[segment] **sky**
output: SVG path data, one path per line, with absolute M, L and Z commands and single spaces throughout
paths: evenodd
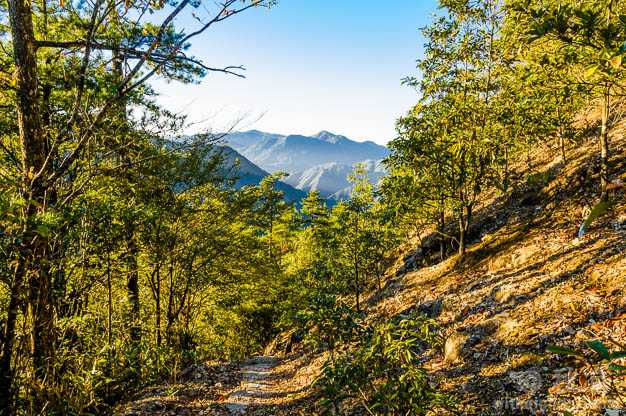
M 189 115 L 190 121 L 198 122 L 186 132 L 191 133 L 205 128 L 223 132 L 237 122 L 236 130 L 255 129 L 271 133 L 311 135 L 324 130 L 358 141 L 371 140 L 383 145 L 395 137 L 395 120 L 406 113 L 420 98 L 413 88 L 400 85 L 403 77 L 417 74 L 416 61 L 422 56 L 424 40 L 419 29 L 429 23 L 437 5 L 437 0 L 358 1 L 354 0 L 281 0 L 269 10 L 252 9 L 226 20 L 194 40 L 191 53 L 209 66 L 244 65 L 246 79 L 220 73 L 209 74 L 200 84 L 183 85 L 156 80 L 152 84 L 166 108 Z M 183 19 L 177 26 L 194 23 Z

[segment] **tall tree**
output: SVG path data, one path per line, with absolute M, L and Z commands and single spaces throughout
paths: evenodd
M 539 43 L 542 54 L 535 59 L 541 64 L 549 68 L 559 67 L 567 69 L 561 81 L 571 83 L 572 88 L 583 90 L 591 97 L 598 101 L 601 112 L 601 132 L 599 137 L 602 199 L 607 200 L 610 175 L 610 136 L 613 102 L 617 96 L 623 95 L 626 87 L 626 45 L 623 41 L 626 37 L 626 3 L 614 0 L 552 1 L 538 3 L 528 0 L 511 1 L 511 17 L 520 28 L 520 39 L 528 43 Z
M 11 413 L 13 386 L 16 375 L 12 366 L 15 349 L 16 329 L 23 294 L 26 289 L 27 312 L 31 338 L 31 353 L 34 378 L 32 385 L 42 385 L 33 408 L 35 412 L 54 400 L 48 388 L 54 384 L 55 328 L 51 267 L 52 259 L 50 234 L 41 223 L 42 218 L 55 214 L 75 197 L 95 174 L 102 159 L 119 152 L 130 143 L 103 143 L 106 147 L 95 154 L 87 152 L 91 145 L 107 135 L 104 131 L 126 97 L 139 97 L 146 82 L 156 74 L 188 82 L 211 71 L 235 73 L 236 67 L 213 68 L 186 54 L 190 41 L 214 25 L 253 7 L 269 7 L 274 1 L 241 1 L 229 0 L 205 5 L 208 15 L 199 19 L 199 26 L 188 31 L 175 32 L 173 24 L 180 16 L 201 5 L 188 0 L 166 3 L 143 1 L 132 3 L 121 1 L 70 2 L 55 4 L 44 2 L 40 5 L 23 0 L 9 0 L 8 5 L 8 18 L 15 84 L 15 105 L 19 142 L 19 154 L 14 156 L 20 163 L 19 181 L 23 205 L 17 260 L 12 270 L 9 307 L 3 330 L 3 345 L 0 360 L 0 412 Z M 42 67 L 54 64 L 65 69 L 67 89 L 57 92 L 41 87 Z M 126 67 L 122 76 L 109 76 L 122 59 Z M 165 17 L 157 25 L 147 19 L 156 12 Z M 47 61 L 49 49 L 59 59 Z M 111 35 L 118 28 L 117 36 Z
M 413 160 L 428 159 L 443 159 L 445 164 L 441 172 L 441 183 L 445 183 L 445 192 L 451 208 L 458 221 L 459 235 L 459 257 L 465 256 L 468 235 L 475 205 L 479 196 L 494 176 L 491 171 L 500 161 L 499 153 L 501 149 L 497 112 L 493 111 L 494 99 L 499 90 L 498 82 L 504 67 L 502 63 L 509 53 L 500 35 L 502 16 L 501 3 L 497 0 L 440 0 L 440 7 L 446 10 L 444 15 L 422 31 L 427 39 L 425 59 L 418 63 L 423 75 L 420 81 L 410 78 L 405 82 L 419 88 L 423 95 L 421 103 L 412 110 L 418 118 L 423 107 L 436 114 L 439 131 L 437 151 L 424 153 L 414 156 Z M 408 134 L 412 139 L 416 135 Z

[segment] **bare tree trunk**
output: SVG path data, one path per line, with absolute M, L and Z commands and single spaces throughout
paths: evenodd
M 438 221 L 439 222 L 438 226 L 439 234 L 439 242 L 440 260 L 443 261 L 445 256 L 445 239 L 444 235 L 445 219 L 445 213 L 443 209 L 442 209 L 439 214 L 440 214 Z M 441 203 L 443 208 L 443 200 Z
M 466 238 L 465 223 L 462 211 L 459 215 L 459 246 L 458 253 L 460 258 L 462 258 L 466 253 Z
M 557 106 L 556 110 L 556 114 L 558 125 L 559 123 L 558 132 L 558 137 L 559 145 L 561 153 L 561 157 L 564 167 L 567 163 L 566 156 L 565 142 L 562 124 L 559 107 Z
M 467 237 L 471 220 L 472 212 L 472 206 L 466 206 L 461 209 L 459 216 L 459 249 L 458 253 L 460 259 L 464 257 L 466 253 Z
M 161 289 L 160 268 L 161 266 L 160 263 L 156 266 L 157 268 L 155 276 L 156 277 L 155 286 L 155 302 L 156 324 L 155 322 L 156 330 L 156 338 L 157 346 L 160 347 L 162 343 L 161 324 Z
M 130 306 L 130 314 L 129 318 L 131 342 L 136 345 L 141 341 L 141 334 L 139 320 L 140 309 L 138 260 L 139 251 L 136 240 L 136 225 L 134 219 L 130 218 L 126 233 L 126 263 L 128 268 L 127 273 L 127 288 Z M 122 133 L 122 142 L 126 138 L 125 136 L 129 129 L 127 118 L 127 111 L 125 99 L 120 99 L 116 105 L 119 119 L 123 126 L 121 129 Z M 124 80 L 124 56 L 117 51 L 113 51 L 113 66 L 119 83 Z M 120 157 L 127 163 L 131 162 L 132 156 L 129 149 L 122 148 Z M 132 177 L 127 179 L 132 181 Z
M 360 303 L 360 295 L 359 278 L 359 274 L 358 261 L 355 254 L 354 266 L 355 278 L 355 292 L 356 304 L 357 312 L 359 313 L 361 312 Z
M 168 306 L 166 314 L 167 321 L 166 330 L 166 337 L 167 345 L 171 347 L 172 339 L 172 333 L 171 333 L 174 321 L 174 304 L 173 306 L 174 298 L 174 279 L 173 272 L 174 266 L 173 262 L 170 262 L 169 271 L 169 289 Z

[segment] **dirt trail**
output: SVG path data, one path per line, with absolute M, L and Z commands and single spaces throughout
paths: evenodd
M 146 388 L 113 413 L 118 416 L 174 416 L 179 415 L 192 416 L 269 415 L 289 415 L 300 414 L 293 409 L 303 407 L 303 403 L 297 400 L 306 396 L 314 374 L 296 383 L 290 378 L 293 374 L 295 363 L 287 359 L 280 359 L 268 356 L 256 356 L 240 361 L 216 361 L 200 363 L 189 367 L 182 371 L 175 382 Z
M 230 394 L 224 404 L 229 411 L 233 413 L 244 413 L 249 406 L 263 405 L 269 399 L 273 398 L 275 395 L 272 391 L 272 387 L 269 382 L 273 372 L 279 360 L 273 357 L 261 356 L 253 357 L 244 362 L 242 380 L 237 390 Z

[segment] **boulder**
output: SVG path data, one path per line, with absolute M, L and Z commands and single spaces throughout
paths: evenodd
M 505 316 L 497 316 L 486 320 L 468 330 L 458 331 L 449 336 L 446 340 L 444 348 L 444 359 L 448 362 L 453 362 L 466 357 L 475 352 L 474 347 L 479 344 L 484 342 L 490 338 L 496 335 L 497 332 L 508 331 L 512 330 L 516 326 L 516 322 Z
M 498 303 L 502 304 L 511 303 L 515 303 L 514 288 L 506 286 L 499 286 L 493 290 L 492 295 L 493 299 Z
M 469 335 L 461 332 L 456 332 L 447 338 L 445 343 L 444 350 L 444 357 L 445 361 L 451 363 L 456 361 L 466 356 L 467 354 L 467 350 L 465 345 L 467 340 L 469 339 Z

